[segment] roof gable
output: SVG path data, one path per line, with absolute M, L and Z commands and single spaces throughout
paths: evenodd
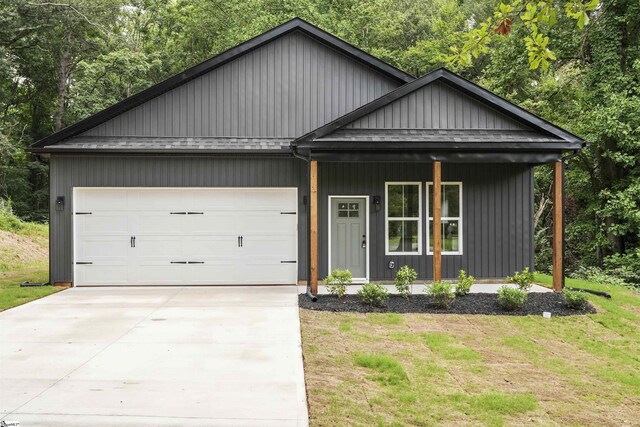
M 536 132 L 541 136 L 574 143 L 583 143 L 580 138 L 515 105 L 446 69 L 440 68 L 393 91 L 297 139 L 293 145 L 307 144 L 320 139 L 330 139 L 335 131 L 339 134 L 358 133 L 355 129 L 373 129 L 383 131 L 408 129 L 447 130 L 468 130 L 472 132 L 491 130 L 515 130 L 529 133 Z
M 81 121 L 35 143 L 32 147 L 34 151 L 80 134 L 87 136 L 192 136 L 297 137 L 342 115 L 413 79 L 413 77 L 300 19 L 296 18 L 126 99 Z M 322 105 L 301 105 L 305 97 L 321 96 Z M 284 83 L 285 91 L 275 85 Z

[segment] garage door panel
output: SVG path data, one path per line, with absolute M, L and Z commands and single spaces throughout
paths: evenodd
M 131 190 L 127 191 L 129 200 L 128 205 L 128 209 L 134 211 L 177 211 L 186 209 L 185 195 L 183 191 L 178 190 L 156 189 L 140 189 L 138 190 Z
M 83 238 L 76 246 L 75 251 L 76 257 L 76 261 L 84 262 L 93 261 L 99 261 L 104 262 L 110 259 L 126 259 L 126 255 L 130 246 L 130 241 L 125 236 L 89 236 Z
M 295 191 L 283 191 L 280 189 L 250 189 L 244 190 L 240 193 L 239 202 L 241 208 L 247 210 L 259 210 L 266 211 L 270 210 L 277 211 L 295 211 L 297 196 Z
M 185 265 L 181 264 L 172 264 L 167 260 L 155 260 L 151 259 L 142 261 L 132 269 L 131 274 L 135 283 L 145 285 L 157 285 L 184 284 L 185 272 Z
M 95 212 L 89 215 L 75 215 L 76 227 L 76 233 L 86 236 L 91 235 L 112 235 L 116 234 L 121 235 L 128 235 L 130 232 L 130 219 L 127 214 L 119 213 Z
M 271 259 L 256 258 L 247 260 L 242 276 L 244 284 L 291 284 L 291 277 L 297 277 L 297 264 L 274 264 Z
M 296 233 L 297 227 L 296 215 L 282 214 L 279 212 L 267 212 L 251 211 L 249 212 L 243 212 L 238 214 L 238 230 L 241 230 L 243 235 L 252 233 L 259 234 L 287 234 Z
M 182 260 L 184 251 L 184 247 L 186 243 L 182 237 L 178 235 L 162 236 L 143 236 L 136 236 L 136 241 L 134 250 L 132 252 L 133 256 L 139 259 L 156 258 L 161 258 L 169 261 L 176 260 Z
M 75 280 L 82 285 L 124 285 L 129 283 L 128 265 L 122 263 L 114 265 L 110 263 L 102 263 L 104 264 L 84 265 L 76 265 L 75 272 Z
M 217 260 L 208 260 L 201 264 L 190 264 L 185 267 L 185 272 L 187 276 L 192 278 L 189 284 L 200 285 L 214 285 L 237 284 L 238 271 L 237 262 L 232 259 L 219 259 Z
M 236 230 L 236 220 L 237 214 L 234 212 L 197 211 L 196 211 L 197 212 L 202 212 L 202 214 L 196 214 L 188 215 L 188 219 L 182 219 L 185 223 L 185 233 L 194 234 L 204 234 L 227 235 L 236 236 L 239 234 Z
M 241 248 L 243 257 L 267 256 L 274 257 L 278 263 L 281 260 L 296 260 L 297 254 L 296 255 L 297 249 L 295 243 L 291 241 L 293 236 L 287 239 L 284 239 L 279 236 L 266 236 L 255 235 L 251 236 L 243 236 L 243 247 Z
M 76 212 L 91 211 L 123 211 L 127 209 L 128 201 L 128 197 L 127 192 L 120 189 L 107 189 L 98 188 L 94 189 L 82 189 L 82 196 L 76 200 L 74 200 L 75 204 L 74 208 Z
M 168 211 L 164 212 L 131 212 L 131 216 L 134 223 L 135 236 L 148 234 L 152 235 L 157 234 L 171 235 L 171 234 L 179 236 L 184 234 L 185 222 L 184 215 L 172 214 Z
M 186 257 L 191 260 L 196 258 L 211 257 L 234 258 L 238 256 L 238 252 L 237 236 L 233 235 L 234 236 L 192 236 L 184 247 L 184 252 Z
M 185 204 L 185 209 L 192 211 L 200 209 L 200 210 L 215 211 L 235 211 L 239 205 L 239 197 L 237 189 L 231 188 L 229 189 L 202 189 L 186 191 Z

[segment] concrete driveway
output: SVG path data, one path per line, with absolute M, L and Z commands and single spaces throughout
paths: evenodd
M 144 425 L 150 426 L 259 425 L 307 425 L 307 412 L 298 315 L 296 286 L 283 287 L 186 287 L 122 288 L 73 288 L 10 310 L 0 313 L 0 420 L 18 421 L 24 426 L 117 426 Z

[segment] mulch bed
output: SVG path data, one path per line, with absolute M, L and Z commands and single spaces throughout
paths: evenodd
M 391 295 L 383 307 L 374 307 L 364 304 L 357 295 L 346 295 L 341 298 L 330 295 L 319 295 L 316 303 L 304 294 L 299 294 L 299 308 L 317 311 L 373 313 L 439 313 L 462 314 L 504 315 L 521 316 L 532 315 L 541 316 L 544 311 L 551 312 L 553 316 L 583 315 L 597 312 L 589 302 L 584 310 L 572 310 L 565 306 L 562 295 L 554 293 L 530 293 L 524 306 L 521 310 L 510 312 L 503 310 L 498 304 L 498 294 L 474 293 L 456 299 L 451 307 L 447 309 L 441 309 L 430 303 L 428 295 L 411 295 L 408 300 L 398 295 Z

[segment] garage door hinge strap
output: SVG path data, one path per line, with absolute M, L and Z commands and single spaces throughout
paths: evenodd
M 79 215 L 90 215 L 93 213 L 91 212 L 77 212 L 74 214 Z
M 286 211 L 284 212 L 280 212 L 280 214 L 285 215 L 294 215 L 297 213 L 294 211 Z
M 205 213 L 201 212 L 187 212 L 188 215 L 202 215 Z
M 169 262 L 172 264 L 187 264 L 187 261 L 171 261 L 173 262 Z
M 279 261 L 282 263 L 296 263 L 296 261 Z
M 185 215 L 188 213 L 184 212 L 170 212 L 171 215 Z
M 188 264 L 204 264 L 204 262 L 201 262 L 189 261 Z
M 77 265 L 86 265 L 93 264 L 92 262 L 76 262 Z

